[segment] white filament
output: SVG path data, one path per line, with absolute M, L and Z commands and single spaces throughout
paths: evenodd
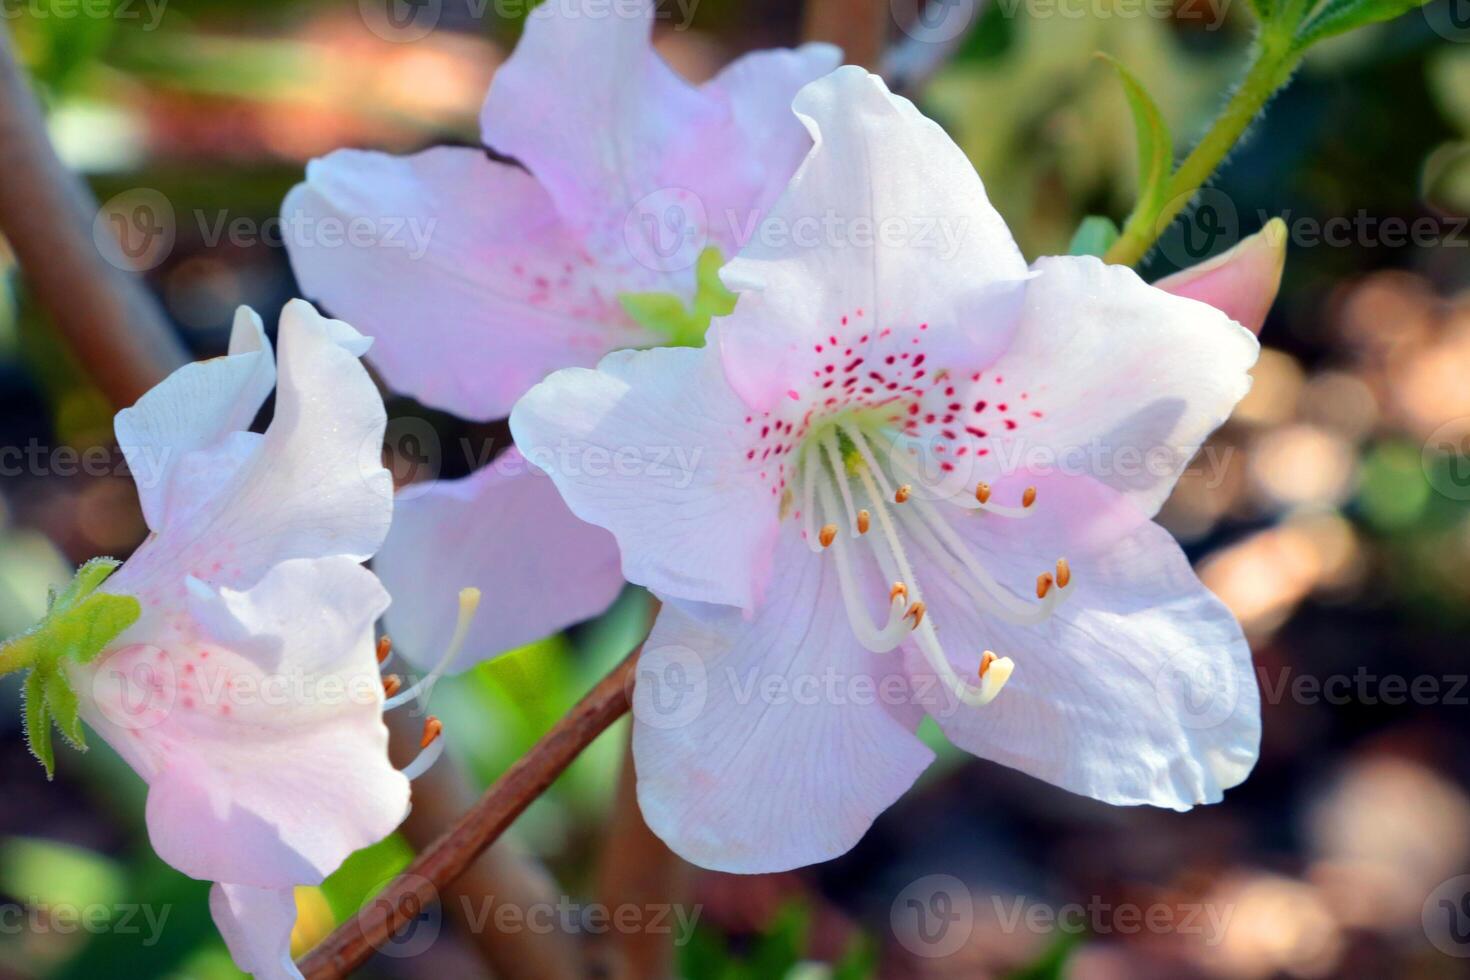
M 460 591 L 458 618 L 454 634 L 444 653 L 431 671 L 410 687 L 387 699 L 384 704 L 384 710 L 390 710 L 410 701 L 421 692 L 431 693 L 433 687 L 447 670 L 464 645 L 469 628 L 472 623 L 481 599 L 480 589 L 466 588 Z

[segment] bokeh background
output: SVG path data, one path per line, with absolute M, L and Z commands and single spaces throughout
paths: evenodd
M 1470 975 L 1470 812 L 1470 229 L 1470 11 L 1465 0 L 1435 0 L 1421 11 L 1321 46 L 1143 270 L 1150 279 L 1219 251 L 1280 214 L 1293 236 L 1281 298 L 1264 330 L 1254 389 L 1161 515 L 1250 634 L 1265 702 L 1265 741 L 1256 773 L 1221 804 L 1185 814 L 1107 808 L 950 750 L 849 856 L 803 872 L 743 879 L 698 871 L 680 879 L 699 926 L 677 954 L 687 977 L 1441 978 Z M 434 143 L 474 143 L 479 101 L 519 27 L 496 3 L 443 0 L 435 29 L 410 42 L 385 30 L 372 1 L 99 0 L 85 9 L 59 0 L 6 0 L 0 8 L 41 94 L 59 152 L 119 214 L 141 191 L 161 195 L 173 212 L 173 243 L 136 258 L 184 343 L 199 357 L 222 353 L 233 308 L 248 302 L 270 322 L 296 288 L 270 219 L 309 158 L 346 145 L 406 152 Z M 1148 85 L 1185 148 L 1229 92 L 1250 36 L 1244 5 L 1223 0 L 995 0 L 942 6 L 976 22 L 948 62 L 916 95 L 968 151 L 1028 256 L 1063 251 L 1083 215 L 1127 213 L 1134 183 L 1132 127 L 1116 80 L 1093 52 L 1111 53 Z M 0 977 L 236 977 L 206 914 L 205 887 L 155 859 L 142 829 L 142 783 L 99 743 L 85 756 L 64 750 L 52 784 L 23 746 L 14 679 L 0 689 L 0 909 L 36 908 L 35 915 L 0 917 Z M 109 405 L 38 311 L 0 240 L 0 636 L 23 630 L 43 613 L 46 589 L 94 554 L 126 555 L 146 533 L 130 479 L 112 464 Z M 493 779 L 639 639 L 648 601 L 631 590 L 606 617 L 459 677 L 436 695 L 458 762 L 478 785 Z M 594 896 L 626 735 L 621 725 L 599 741 L 513 829 L 517 845 L 545 862 L 572 902 Z M 800 5 L 774 0 L 698 0 L 688 30 L 661 30 L 660 49 L 688 77 L 705 78 L 738 52 L 797 40 Z M 460 439 L 505 446 L 503 427 L 471 427 L 394 398 L 388 452 L 401 481 L 466 472 Z M 398 836 L 355 857 L 321 889 L 301 890 L 297 945 L 318 940 L 412 857 L 413 845 Z M 414 956 L 377 956 L 363 976 L 488 976 L 472 941 L 446 921 L 437 939 Z M 117 912 L 136 902 L 168 913 L 159 934 Z M 57 908 L 106 909 L 97 928 L 65 928 Z

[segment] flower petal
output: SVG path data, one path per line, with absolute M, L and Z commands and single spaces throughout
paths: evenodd
M 568 509 L 552 482 L 512 450 L 466 478 L 407 488 L 398 498 L 393 527 L 373 565 L 394 600 L 384 624 L 398 651 L 422 670 L 434 666 L 451 641 L 457 618 L 459 590 L 478 587 L 483 598 L 463 649 L 450 668 L 453 673 L 597 615 L 613 603 L 623 584 L 616 542 L 609 532 L 577 519 Z
M 733 609 L 666 602 L 640 657 L 634 694 L 634 752 L 640 807 L 651 829 L 682 857 L 702 867 L 733 873 L 775 872 L 824 861 L 850 850 L 882 812 L 908 789 L 934 758 L 913 732 L 917 722 L 898 657 L 871 654 L 857 644 L 846 619 L 832 563 L 810 552 L 796 534 L 786 535 L 779 563 L 783 575 L 771 598 L 750 618 Z
M 257 980 L 302 980 L 303 976 L 292 960 L 290 947 L 297 911 L 292 889 L 260 889 L 237 885 L 215 883 L 210 890 L 210 908 L 212 916 L 237 967 Z
M 1258 335 L 1278 292 L 1285 264 L 1288 233 L 1284 221 L 1274 217 L 1263 229 L 1221 254 L 1156 282 L 1156 287 L 1170 293 L 1206 303 L 1218 309 L 1253 333 Z
M 654 52 L 650 40 L 655 3 L 645 0 L 614 10 L 591 0 L 572 0 L 535 9 L 511 58 L 496 73 L 482 113 L 482 135 L 489 145 L 522 161 L 547 190 L 563 218 L 600 265 L 616 273 L 628 292 L 668 292 L 688 301 L 695 292 L 697 258 L 709 243 L 730 254 L 786 182 L 811 141 L 789 110 L 799 86 L 835 67 L 840 55 L 828 45 L 810 45 L 793 52 L 764 52 L 738 62 L 705 86 L 696 88 L 681 78 Z
M 753 607 L 768 568 L 777 529 L 782 477 L 778 458 L 764 458 L 756 448 L 760 428 L 726 384 L 713 349 L 662 348 L 611 353 L 595 371 L 574 368 L 557 372 L 526 394 L 510 416 L 516 443 L 532 464 L 550 473 L 572 512 L 585 521 L 607 528 L 619 541 L 625 578 L 660 593 L 689 600 Z
M 704 199 L 697 184 L 709 177 L 687 169 L 696 149 L 707 159 L 722 160 L 724 172 L 741 160 L 729 108 L 686 83 L 651 49 L 653 2 L 642 0 L 635 14 L 575 0 L 533 9 L 513 54 L 496 72 L 480 118 L 486 144 L 523 162 L 548 191 L 559 212 L 599 262 L 628 277 L 643 277 L 642 290 L 660 290 L 692 295 L 693 263 L 701 246 L 687 241 L 687 259 L 662 268 L 637 261 L 625 239 L 625 223 L 643 197 L 680 188 Z M 753 196 L 755 163 L 749 163 Z M 677 266 L 679 276 L 664 275 Z
M 996 488 L 996 496 L 1013 497 L 1027 481 L 1039 488 L 1032 518 L 1008 520 L 968 514 L 950 523 L 992 573 L 1018 596 L 1026 596 L 1038 573 L 1050 570 L 1058 556 L 1068 558 L 1072 577 L 1067 598 L 1041 626 L 1017 626 L 985 613 L 936 566 L 920 572 L 931 613 L 962 676 L 974 677 L 982 650 L 1014 658 L 1015 671 L 997 698 L 982 709 L 960 706 L 936 717 L 951 741 L 974 754 L 1016 768 L 1071 791 L 1117 805 L 1148 804 L 1182 810 L 1220 799 L 1224 790 L 1243 782 L 1257 759 L 1261 732 L 1259 696 L 1248 646 L 1232 614 L 1198 580 L 1177 544 L 1124 496 L 1087 477 L 1017 475 Z
M 1249 371 L 1260 349 L 1255 337 L 1206 304 L 1173 296 L 1143 283 L 1131 269 L 1079 256 L 1040 259 L 1034 267 L 1038 275 L 1028 283 L 1022 319 L 1009 348 L 980 378 L 967 378 L 955 400 L 961 407 L 951 431 L 985 434 L 973 442 L 975 450 L 986 449 L 974 477 L 993 482 L 996 473 L 1025 467 L 1092 475 L 1123 492 L 1147 515 L 1155 514 L 1205 439 L 1224 420 L 1250 387 Z
M 92 705 L 88 719 L 150 782 L 146 817 L 153 846 L 162 859 L 190 876 L 270 889 L 318 883 L 351 853 L 388 835 L 407 813 L 408 782 L 389 762 L 372 626 L 389 601 L 373 575 L 346 557 L 281 562 L 247 592 L 192 584 L 191 626 L 153 637 L 169 685 L 158 692 L 167 709 L 145 726 L 123 731 L 116 713 Z M 105 698 L 113 677 L 131 674 L 125 649 L 98 666 L 97 700 Z
M 792 102 L 801 87 L 835 70 L 842 62 L 842 51 L 833 45 L 813 42 L 794 49 L 774 49 L 751 52 L 730 63 L 701 88 L 706 93 L 728 101 L 736 122 L 766 173 L 760 197 L 750 203 L 746 218 L 767 212 L 812 147 L 811 138 L 792 111 Z M 745 243 L 737 238 L 740 229 L 717 217 L 711 230 L 730 255 Z
M 274 564 L 290 558 L 346 555 L 360 561 L 372 556 L 388 531 L 392 510 L 392 481 L 380 458 L 386 418 L 380 395 L 355 354 L 367 342 L 346 324 L 322 318 L 307 302 L 288 302 L 281 316 L 279 374 L 274 418 L 264 436 L 238 435 L 181 459 L 173 478 L 163 526 L 107 584 L 108 591 L 145 595 L 174 589 L 188 573 L 217 585 L 249 586 Z
M 918 333 L 924 323 L 929 361 L 952 367 L 984 367 L 1007 341 L 1009 321 L 976 322 L 976 306 L 966 298 L 1026 278 L 1025 262 L 967 158 L 937 124 L 922 116 L 909 100 L 890 94 L 879 78 L 849 65 L 803 88 L 792 106 L 816 144 L 748 246 L 721 273 L 727 285 L 742 295 L 720 335 L 730 382 L 753 409 L 768 411 L 790 391 L 802 391 L 822 364 L 825 344 L 857 351 L 891 331 Z
M 115 419 L 115 433 L 137 487 L 143 512 L 149 528 L 156 532 L 162 530 L 174 468 L 189 452 L 209 447 L 234 431 L 248 429 L 275 384 L 273 353 L 260 319 L 254 311 L 242 306 L 236 311 L 228 355 L 183 366 L 145 394 L 131 407 L 118 412 Z
M 305 182 L 294 187 L 282 205 L 292 265 L 304 291 L 375 339 L 372 359 L 390 385 L 422 402 L 471 419 L 502 418 L 529 387 L 556 368 L 593 364 L 610 349 L 646 344 L 652 339 L 623 313 L 616 294 L 642 287 L 635 282 L 621 283 L 596 266 L 561 221 L 542 186 L 522 169 L 491 160 L 480 150 L 445 147 L 406 157 L 343 150 L 309 163 Z M 373 232 L 363 241 L 342 232 L 361 227 Z

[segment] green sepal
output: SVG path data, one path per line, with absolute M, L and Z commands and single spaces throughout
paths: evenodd
M 26 679 L 23 690 L 23 727 L 30 751 L 44 767 L 48 781 L 54 777 L 55 767 L 50 718 L 45 695 L 43 679 L 40 671 L 32 671 Z
M 1089 215 L 1082 220 L 1072 238 L 1069 248 L 1069 255 L 1089 255 L 1102 257 L 1120 235 L 1119 229 L 1111 219 L 1105 216 Z
M 79 714 L 79 699 L 69 684 L 63 664 L 58 666 L 45 675 L 42 681 L 48 714 L 69 745 L 80 751 L 86 751 L 87 747 Z M 32 673 L 38 675 L 43 673 L 39 670 Z
M 666 337 L 668 346 L 702 347 L 712 317 L 728 315 L 734 308 L 737 298 L 720 281 L 718 271 L 725 263 L 719 248 L 711 246 L 702 251 L 696 263 L 696 295 L 688 307 L 677 295 L 660 292 L 620 294 L 618 298 L 625 312 L 641 325 Z
M 1138 197 L 1128 224 L 1145 220 L 1152 222 L 1152 217 L 1160 212 L 1167 202 L 1166 193 L 1173 162 L 1172 136 L 1158 107 L 1141 83 L 1120 63 L 1105 53 L 1097 56 L 1109 63 L 1117 73 L 1134 120 L 1138 159 Z
M 59 604 L 63 609 L 74 605 L 82 599 L 90 595 L 107 580 L 122 563 L 114 559 L 103 556 L 89 560 L 82 565 L 66 588 L 53 599 L 52 606 Z
M 133 597 L 96 591 L 120 564 L 112 559 L 96 559 L 85 564 L 64 590 L 50 592 L 46 617 L 32 629 L 0 645 L 0 674 L 29 668 L 23 689 L 24 699 L 23 721 L 28 744 L 51 778 L 54 773 L 54 748 L 51 730 L 53 723 L 75 749 L 87 749 L 79 712 L 80 702 L 68 676 L 69 663 L 88 664 L 141 617 L 141 604 Z

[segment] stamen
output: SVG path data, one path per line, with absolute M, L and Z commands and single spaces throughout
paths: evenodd
M 890 591 L 890 608 L 886 624 L 881 628 L 875 625 L 864 607 L 849 556 L 847 538 L 834 535 L 835 544 L 834 555 L 843 602 L 853 634 L 860 644 L 874 653 L 886 653 L 898 647 L 910 632 L 905 619 L 906 589 L 899 582 Z M 820 487 L 823 507 L 829 511 L 835 510 L 837 505 L 830 488 L 824 484 Z
M 982 504 L 988 503 L 991 495 L 991 489 L 989 483 L 981 482 L 976 486 L 975 496 L 978 502 Z
M 860 535 L 867 533 L 870 527 L 870 512 L 866 509 L 859 509 L 857 516 L 857 530 Z
M 902 504 L 908 500 L 912 492 L 912 487 L 908 483 L 900 486 L 894 495 L 895 503 Z
M 846 475 L 846 467 L 841 455 L 840 447 L 833 431 L 829 429 L 822 437 L 821 444 L 826 453 L 847 514 L 849 526 L 859 533 L 858 527 L 859 523 L 849 484 Z
M 392 642 L 389 636 L 383 635 L 377 640 L 376 654 L 378 663 L 381 665 L 388 659 L 392 652 Z
M 826 546 L 818 544 L 815 512 L 816 508 L 815 495 L 818 475 L 817 470 L 818 462 L 816 449 L 808 449 L 804 455 L 802 471 L 803 516 L 804 537 L 810 549 L 817 554 Z
M 915 542 L 940 565 L 954 582 L 964 589 L 983 611 L 1015 625 L 1036 625 L 1048 618 L 1054 608 L 1066 595 L 1061 589 L 1049 594 L 1040 605 L 1032 605 L 1001 585 L 969 550 L 953 529 L 930 503 L 921 500 L 900 513 L 901 520 Z
M 912 628 L 917 629 L 923 620 L 925 615 L 926 607 L 922 601 L 918 601 L 911 605 L 905 614 L 905 618 L 912 618 L 913 623 Z
M 468 587 L 459 592 L 459 612 L 455 632 L 442 657 L 430 672 L 409 688 L 398 693 L 389 695 L 384 705 L 384 710 L 391 710 L 411 700 L 421 691 L 431 691 L 433 686 L 449 667 L 464 645 L 471 624 L 477 611 L 481 598 L 480 589 Z
M 1064 558 L 1059 558 L 1056 563 L 1056 582 L 1059 587 L 1064 589 L 1069 585 L 1071 578 L 1071 573 L 1068 561 Z
M 1037 495 L 1037 489 L 1033 486 L 1029 486 L 1023 491 L 1022 502 L 1022 507 L 1028 509 L 1035 503 Z
M 898 499 L 898 492 L 902 492 L 905 500 L 911 488 L 901 487 L 897 493 L 891 489 L 882 468 L 879 464 L 861 429 L 851 423 L 841 423 L 841 430 L 848 436 L 880 486 L 884 497 L 891 497 L 901 504 L 903 499 Z
M 1039 575 L 1037 579 L 1036 588 L 1037 599 L 1044 599 L 1050 590 L 1053 583 L 1053 577 L 1051 573 L 1047 572 Z
M 836 524 L 829 523 L 822 526 L 819 536 L 821 547 L 825 549 L 831 546 L 837 535 L 838 529 Z
M 977 675 L 983 680 L 991 666 L 998 658 L 991 650 L 984 651 Z
M 382 679 L 383 686 L 386 697 L 391 697 L 401 689 L 402 683 L 401 678 L 394 673 L 389 675 L 385 675 Z
M 428 771 L 444 752 L 446 740 L 442 735 L 443 725 L 437 717 L 431 716 L 426 719 L 421 742 L 421 751 L 410 764 L 402 770 L 404 776 L 411 781 Z
M 925 620 L 921 610 L 913 619 L 913 636 L 916 644 L 942 684 L 963 703 L 976 706 L 987 704 L 997 696 L 1015 666 L 1008 658 L 995 662 L 978 688 L 960 678 L 949 661 L 940 644 L 931 620 Z M 888 558 L 907 582 L 911 583 L 916 607 L 922 604 L 918 583 L 887 510 L 882 504 L 878 489 L 870 472 L 865 469 L 857 473 L 875 509 L 883 535 L 872 545 L 881 565 L 886 563 L 879 541 L 887 544 L 889 551 Z M 912 608 L 905 614 L 906 618 L 915 612 Z

